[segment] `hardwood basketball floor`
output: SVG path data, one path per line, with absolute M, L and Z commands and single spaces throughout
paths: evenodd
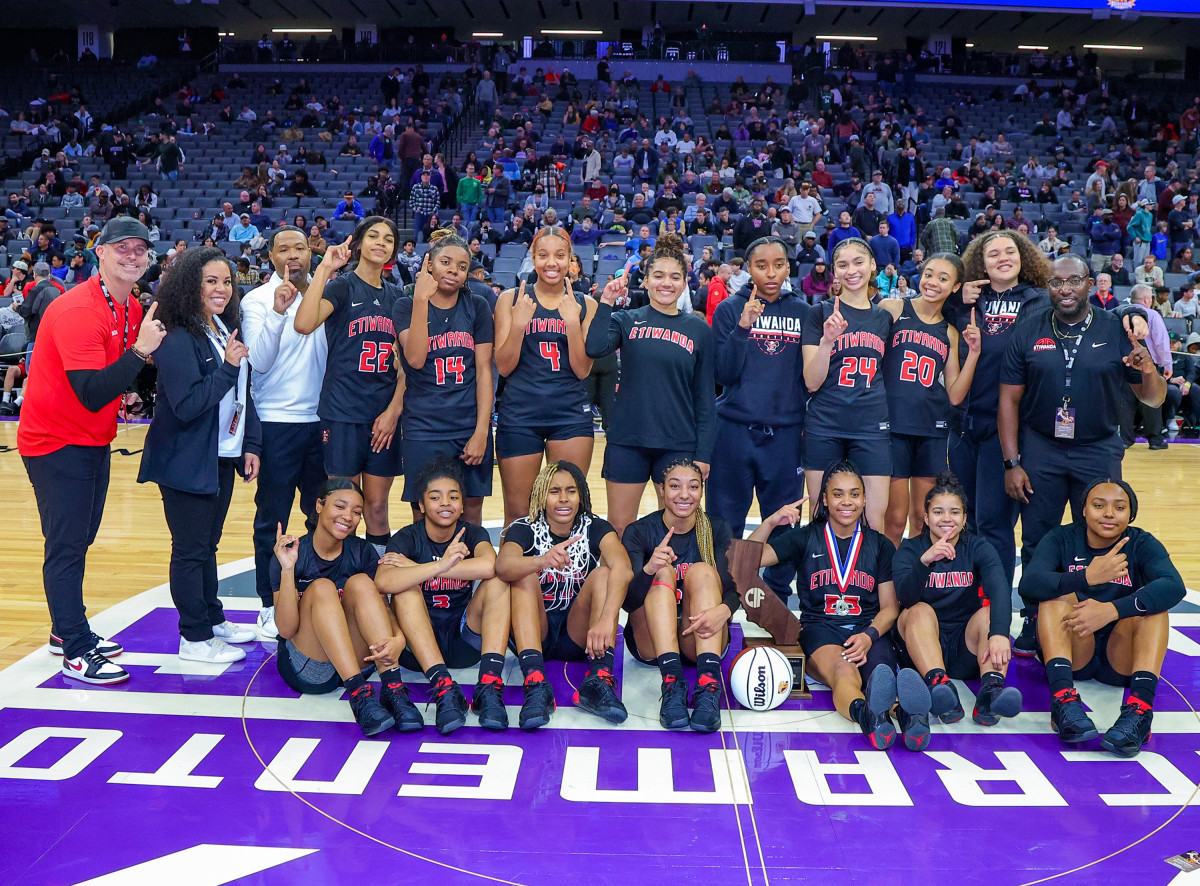
M 85 599 L 92 614 L 167 580 L 169 539 L 157 486 L 135 483 L 146 425 L 131 425 L 121 429 L 113 446 L 112 479 L 101 529 L 89 556 L 85 584 Z M 0 480 L 5 514 L 0 575 L 0 669 L 46 643 L 50 625 L 41 580 L 43 543 L 34 496 L 16 448 L 16 421 L 0 422 Z M 1200 515 L 1200 445 L 1174 444 L 1167 452 L 1151 452 L 1141 443 L 1127 453 L 1124 473 L 1140 497 L 1138 524 L 1164 541 L 1189 588 L 1200 588 L 1200 546 L 1195 539 Z M 252 555 L 253 484 L 236 489 L 218 556 L 221 564 Z M 605 438 L 598 436 L 588 478 L 597 512 L 606 512 L 606 496 L 600 471 Z M 401 481 L 397 483 L 391 499 L 392 531 L 408 523 L 409 507 L 400 500 Z M 494 496 L 485 503 L 484 520 L 499 521 L 503 515 L 497 474 Z M 651 489 L 643 497 L 641 514 L 656 507 Z M 292 526 L 302 525 L 297 508 Z

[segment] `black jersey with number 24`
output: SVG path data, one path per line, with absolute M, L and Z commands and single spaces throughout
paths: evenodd
M 842 302 L 840 310 L 848 325 L 832 346 L 827 377 L 810 399 L 805 422 L 806 433 L 818 436 L 851 439 L 877 439 L 889 431 L 887 398 L 882 372 L 886 345 L 891 325 L 891 314 L 876 305 L 863 309 L 851 307 Z M 833 299 L 826 299 L 807 314 L 801 345 L 820 345 L 825 321 L 833 314 Z

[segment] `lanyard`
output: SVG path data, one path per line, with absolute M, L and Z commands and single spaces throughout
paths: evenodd
M 1051 314 L 1051 326 L 1064 358 L 1065 363 L 1064 406 L 1070 403 L 1073 366 L 1084 336 L 1091 324 L 1095 312 L 1089 311 L 1088 316 L 1082 328 L 1076 335 L 1065 335 L 1059 330 L 1057 319 Z M 1067 339 L 1074 341 L 1069 350 L 1066 344 Z
M 861 548 L 862 536 L 860 524 L 856 524 L 845 559 L 841 558 L 834 534 L 831 526 L 827 521 L 824 532 L 826 543 L 834 577 L 840 596 L 844 597 L 846 591 L 850 584 Z
M 127 350 L 129 345 L 130 325 L 130 308 L 127 301 L 125 307 L 124 327 L 122 341 L 122 353 Z M 115 303 L 103 281 L 101 279 L 100 287 L 112 315 L 115 326 L 117 323 L 117 311 Z

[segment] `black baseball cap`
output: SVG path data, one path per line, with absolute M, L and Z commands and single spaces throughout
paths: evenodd
M 106 245 L 129 239 L 139 239 L 145 242 L 148 246 L 152 244 L 147 227 L 135 218 L 128 216 L 119 216 L 109 221 L 101 231 L 95 241 L 95 245 Z

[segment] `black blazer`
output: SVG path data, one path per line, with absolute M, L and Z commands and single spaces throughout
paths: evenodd
M 198 495 L 218 493 L 218 442 L 219 401 L 237 384 L 238 369 L 217 356 L 208 338 L 201 339 L 178 327 L 169 332 L 153 355 L 158 371 L 158 388 L 153 419 L 145 441 L 138 482 L 154 482 L 170 488 Z M 243 451 L 261 456 L 261 427 L 248 386 Z

